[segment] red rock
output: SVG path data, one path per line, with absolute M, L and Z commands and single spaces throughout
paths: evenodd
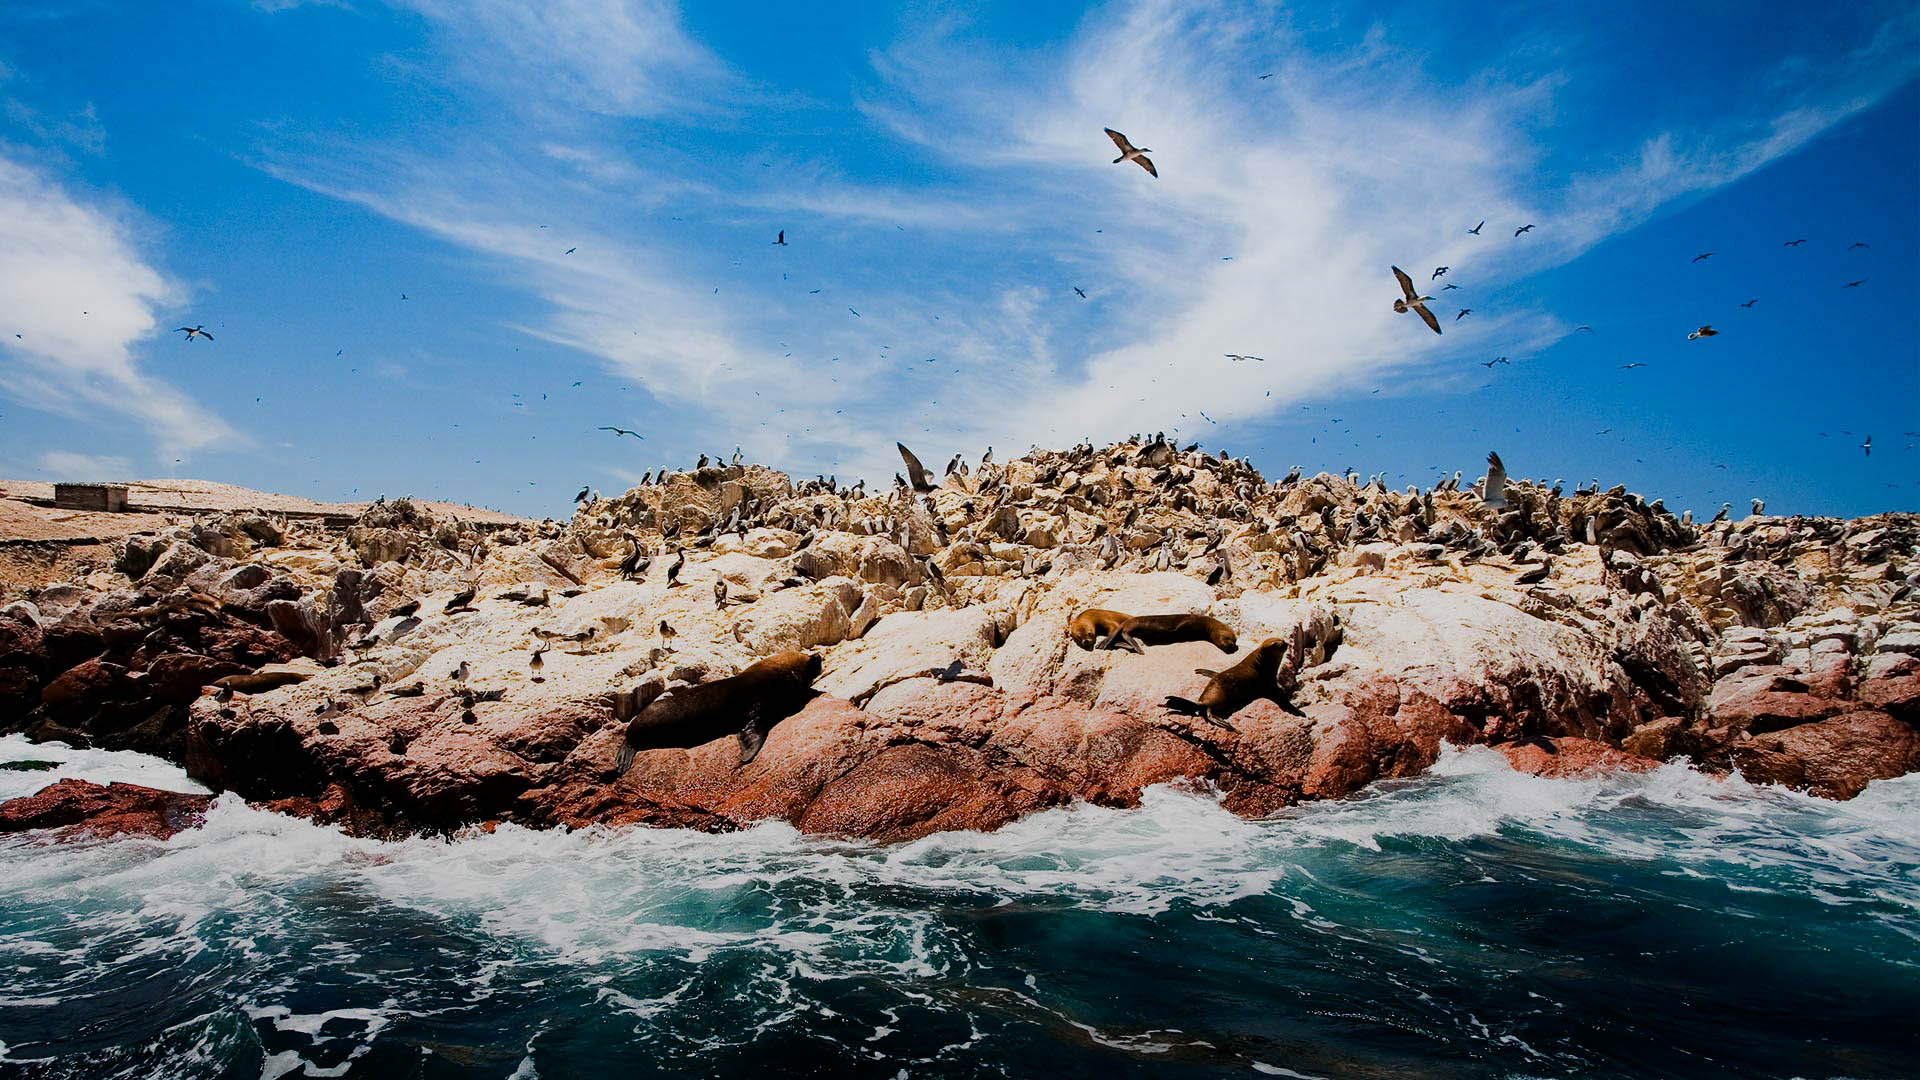
M 1920 768 L 1920 735 L 1912 727 L 1881 712 L 1857 711 L 1736 742 L 1731 749 L 1734 766 L 1750 782 L 1778 784 L 1828 798 L 1849 799 L 1859 794 L 1871 780 L 1893 778 Z
M 132 688 L 126 669 L 120 665 L 95 658 L 81 663 L 65 671 L 42 689 L 40 701 L 51 709 L 68 713 L 91 712 L 106 702 L 124 698 L 131 694 Z
M 172 653 L 160 657 L 147 666 L 144 690 L 154 699 L 179 704 L 187 704 L 199 697 L 203 688 L 220 678 L 249 671 L 247 666 L 216 658 L 192 653 Z
M 1812 687 L 1796 669 L 1775 665 L 1756 665 L 1739 670 L 1718 681 L 1709 697 L 1707 708 L 1714 726 L 1723 726 L 1758 734 L 1827 718 L 1847 710 L 1844 702 L 1814 694 Z
M 1617 771 L 1642 771 L 1657 766 L 1656 760 L 1624 751 L 1602 742 L 1573 736 L 1557 738 L 1541 738 L 1497 747 L 1515 770 L 1542 777 L 1563 778 Z
M 201 824 L 213 796 L 165 791 L 133 784 L 115 783 L 104 786 L 77 779 L 67 779 L 56 783 L 35 794 L 0 803 L 0 834 L 42 829 L 59 829 L 61 836 L 87 835 L 92 836 L 141 835 L 161 839 Z

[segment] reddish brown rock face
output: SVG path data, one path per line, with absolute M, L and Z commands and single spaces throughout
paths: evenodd
M 1498 747 L 1515 770 L 1547 778 L 1565 778 L 1617 771 L 1639 771 L 1655 767 L 1658 762 L 1594 740 L 1570 736 L 1556 739 L 1544 738 Z
M 1900 776 L 1920 768 L 1920 735 L 1909 725 L 1878 712 L 1854 712 L 1760 736 L 1735 744 L 1731 751 L 1733 763 L 1750 782 L 1779 784 L 1826 798 L 1849 799 L 1858 795 L 1870 781 Z
M 0 803 L 0 834 L 39 830 L 58 830 L 59 837 L 138 835 L 162 839 L 201 824 L 213 796 L 164 791 L 133 784 L 116 783 L 103 786 L 74 778 L 57 782 L 36 794 Z

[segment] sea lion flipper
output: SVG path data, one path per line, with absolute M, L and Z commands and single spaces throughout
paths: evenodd
M 1224 718 L 1214 716 L 1208 711 L 1203 710 L 1200 714 L 1202 718 L 1211 723 L 1231 732 L 1238 733 L 1238 728 L 1233 724 Z
M 617 748 L 615 767 L 615 777 L 623 776 L 630 768 L 636 756 L 636 749 L 623 737 Z
M 1196 674 L 1209 679 L 1213 678 L 1219 674 L 1218 670 L 1203 668 L 1194 668 Z
M 748 717 L 738 734 L 740 755 L 738 764 L 743 766 L 752 762 L 762 748 L 767 732 L 760 722 L 760 711 L 757 706 L 749 710 Z
M 1197 702 L 1180 696 L 1168 695 L 1165 701 L 1165 707 L 1171 711 L 1189 715 L 1205 713 L 1205 708 Z

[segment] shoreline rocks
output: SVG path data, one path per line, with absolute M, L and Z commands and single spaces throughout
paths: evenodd
M 1572 494 L 1512 480 L 1500 509 L 1465 491 L 1403 492 L 1325 474 L 1272 485 L 1244 462 L 1151 442 L 1045 452 L 951 476 L 932 493 L 848 491 L 751 466 L 700 468 L 581 507 L 572 520 L 484 533 L 406 502 L 377 504 L 342 533 L 235 515 L 128 538 L 117 567 L 37 589 L 0 613 L 0 728 L 167 756 L 207 785 L 363 835 L 398 836 L 508 820 L 538 826 L 641 823 L 725 829 L 776 817 L 806 831 L 896 841 L 950 828 L 990 828 L 1075 799 L 1126 807 L 1155 782 L 1211 785 L 1235 812 L 1253 816 L 1426 770 L 1444 742 L 1497 747 L 1522 770 L 1557 776 L 1678 759 L 1839 799 L 1920 766 L 1920 516 L 1893 514 L 1858 520 L 1763 518 L 1692 526 L 1620 489 Z M 778 649 L 822 652 L 816 700 L 773 728 L 758 759 L 739 767 L 731 741 L 642 754 L 624 778 L 610 769 L 634 690 L 721 678 Z M 1229 730 L 1167 710 L 1266 638 L 1302 641 L 1293 692 L 1240 709 Z M 1211 615 L 1240 636 L 1235 654 L 1200 641 L 1129 651 L 1080 649 L 1065 637 L 1066 621 L 1084 608 Z

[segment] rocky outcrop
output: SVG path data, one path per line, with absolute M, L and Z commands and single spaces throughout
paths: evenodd
M 486 534 L 402 501 L 377 504 L 341 536 L 230 519 L 129 541 L 118 573 L 48 589 L 0 615 L 0 695 L 32 703 L 19 727 L 164 753 L 209 785 L 371 836 L 447 830 L 499 820 L 546 826 L 644 822 L 721 829 L 775 817 L 804 830 L 894 840 L 948 828 L 992 828 L 1037 809 L 1078 800 L 1129 806 L 1157 782 L 1209 786 L 1237 813 L 1258 814 L 1425 770 L 1445 743 L 1493 745 L 1523 770 L 1556 777 L 1677 759 L 1838 798 L 1919 766 L 1920 518 L 1754 519 L 1693 526 L 1621 489 L 1570 494 L 1513 481 L 1499 509 L 1462 490 L 1397 493 L 1328 474 L 1271 485 L 1244 462 L 1151 442 L 1044 453 L 951 475 L 934 492 L 874 494 L 730 464 L 672 474 L 581 509 L 572 521 Z M 723 677 L 786 648 L 824 654 L 815 701 L 774 727 L 756 760 L 742 767 L 732 741 L 641 753 L 625 776 L 611 768 L 635 694 Z M 1068 620 L 1085 608 L 1211 615 L 1239 635 L 1235 652 L 1193 641 L 1132 651 L 1080 649 L 1064 633 Z M 1291 643 L 1285 677 L 1220 726 L 1170 710 L 1269 638 Z
M 74 778 L 57 782 L 31 796 L 0 802 L 0 834 L 53 829 L 55 838 L 137 835 L 163 839 L 202 823 L 213 796 L 172 792 L 121 782 L 103 786 Z

